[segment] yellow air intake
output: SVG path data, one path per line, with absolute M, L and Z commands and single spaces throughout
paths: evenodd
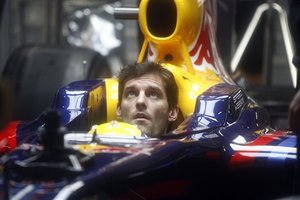
M 143 46 L 138 59 L 138 62 L 142 62 L 145 56 L 146 50 L 149 43 L 157 51 L 148 53 L 157 53 L 156 58 L 152 61 L 170 63 L 177 66 L 184 67 L 190 72 L 194 74 L 194 70 L 187 47 L 195 40 L 202 26 L 203 12 L 203 1 L 195 0 L 142 0 L 139 9 L 139 22 L 141 30 L 145 36 Z

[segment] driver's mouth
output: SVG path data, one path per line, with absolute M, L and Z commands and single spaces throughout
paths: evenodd
M 138 113 L 134 115 L 134 120 L 150 120 L 150 118 L 147 114 L 143 113 Z

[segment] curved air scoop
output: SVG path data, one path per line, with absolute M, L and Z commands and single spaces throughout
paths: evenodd
M 171 36 L 174 32 L 176 27 L 177 17 L 177 12 L 176 5 L 173 0 L 161 1 L 153 1 L 153 0 L 148 3 L 147 11 L 146 12 L 147 22 L 147 26 L 149 30 L 149 33 L 155 37 L 162 38 Z
M 155 43 L 160 42 L 177 42 L 182 41 L 189 45 L 195 38 L 198 32 L 201 27 L 203 12 L 203 5 L 199 4 L 197 0 L 188 0 L 190 1 L 182 0 L 142 0 L 140 4 L 139 13 L 139 21 L 141 29 L 145 37 L 150 41 Z
M 139 8 L 138 17 L 139 24 L 144 37 L 144 41 L 137 61 L 141 62 L 145 60 L 156 62 L 168 63 L 184 69 L 194 75 L 198 75 L 220 82 L 224 81 L 229 83 L 234 84 L 223 65 L 217 49 L 215 31 L 211 15 L 214 11 L 210 1 L 200 0 L 141 0 Z
M 154 50 L 157 55 L 154 61 L 158 61 L 167 62 L 178 66 L 185 65 L 191 73 L 193 70 L 192 64 L 187 48 L 187 47 L 195 41 L 200 30 L 201 30 L 203 14 L 203 5 L 196 0 L 142 0 L 139 9 L 139 23 L 142 31 L 145 37 L 145 39 L 138 61 L 141 62 L 145 56 L 146 48 L 150 42 L 152 48 L 151 48 L 150 52 Z

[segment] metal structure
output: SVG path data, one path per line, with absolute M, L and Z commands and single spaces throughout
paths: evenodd
M 231 62 L 231 72 L 234 73 L 237 69 L 240 61 L 250 41 L 254 34 L 256 29 L 261 21 L 263 15 L 267 15 L 267 21 L 274 20 L 273 15 L 270 15 L 269 11 L 276 11 L 280 24 L 281 32 L 283 36 L 286 53 L 287 55 L 289 68 L 292 79 L 293 86 L 296 87 L 297 78 L 297 74 L 296 69 L 292 61 L 294 53 L 294 50 L 292 38 L 290 32 L 287 15 L 286 10 L 279 4 L 273 1 L 269 1 L 258 6 L 250 22 L 248 27 L 243 36 L 236 50 Z M 270 53 L 271 49 L 270 49 L 268 44 L 271 42 L 270 37 L 266 38 L 265 52 L 266 56 L 264 62 L 264 79 L 269 86 L 271 77 L 269 72 L 270 64 L 270 58 L 271 60 Z M 269 26 L 267 32 L 268 35 L 272 34 Z

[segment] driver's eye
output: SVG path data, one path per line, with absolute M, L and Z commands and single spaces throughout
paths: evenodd
M 135 97 L 137 95 L 135 91 L 127 91 L 125 95 L 125 97 L 130 98 Z
M 161 95 L 159 91 L 155 90 L 151 90 L 153 91 L 149 91 L 147 95 L 148 97 L 152 99 L 156 99 L 160 98 Z
M 158 93 L 156 92 L 152 92 L 148 95 L 151 97 L 158 97 Z

